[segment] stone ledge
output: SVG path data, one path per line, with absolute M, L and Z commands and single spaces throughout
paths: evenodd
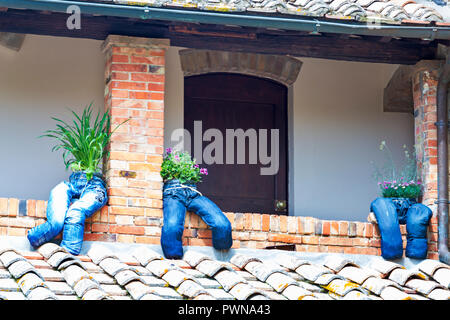
M 279 82 L 287 86 L 291 85 L 296 81 L 302 65 L 302 62 L 295 58 L 287 56 L 249 53 L 241 52 L 232 52 L 209 50 L 185 49 L 179 51 L 182 71 L 185 77 L 189 76 L 220 72 L 237 73 L 266 78 Z
M 170 45 L 170 39 L 149 38 L 135 37 L 115 35 L 109 35 L 102 44 L 101 48 L 102 52 L 107 51 L 111 45 L 128 47 L 135 48 L 152 48 L 167 49 Z

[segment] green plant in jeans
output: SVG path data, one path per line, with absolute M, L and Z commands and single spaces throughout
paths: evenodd
M 406 146 L 406 145 L 403 146 L 404 160 L 398 168 L 393 159 L 392 153 L 385 141 L 382 141 L 379 148 L 386 156 L 386 162 L 383 167 L 375 166 L 374 177 L 378 180 L 378 184 L 382 196 L 388 198 L 417 198 L 420 196 L 422 189 L 421 183 L 417 178 L 416 156 L 415 151 L 411 155 Z
M 130 119 L 128 119 L 117 125 L 114 130 L 110 131 L 111 121 L 111 115 L 107 112 L 102 113 L 99 111 L 94 119 L 92 103 L 85 108 L 81 116 L 77 115 L 74 111 L 71 111 L 74 117 L 72 125 L 62 120 L 54 117 L 51 118 L 57 122 L 56 129 L 46 131 L 41 137 L 48 137 L 56 139 L 58 142 L 51 151 L 64 150 L 63 158 L 67 170 L 69 167 L 73 172 L 80 171 L 84 171 L 89 181 L 95 173 L 100 171 L 100 165 L 105 156 L 109 156 L 109 151 L 106 147 L 110 141 L 111 136 L 117 129 L 121 125 Z
M 209 174 L 206 168 L 200 168 L 198 164 L 195 163 L 195 159 L 192 159 L 188 152 L 174 151 L 170 148 L 166 148 L 166 154 L 163 160 L 160 173 L 161 176 L 165 182 L 176 179 L 181 183 L 197 183 L 201 181 L 201 176 Z

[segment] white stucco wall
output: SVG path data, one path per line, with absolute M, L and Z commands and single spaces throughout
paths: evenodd
M 101 41 L 85 40 L 28 35 L 20 51 L 16 52 L 0 47 L 0 180 L 0 197 L 13 197 L 23 199 L 41 199 L 46 200 L 52 187 L 69 176 L 70 171 L 65 171 L 61 152 L 51 152 L 53 141 L 46 138 L 38 138 L 45 130 L 55 128 L 55 123 L 50 116 L 68 120 L 72 119 L 68 107 L 80 113 L 89 102 L 94 102 L 95 107 L 103 107 L 104 77 L 104 59 L 100 49 Z
M 383 154 L 379 149 L 380 142 L 384 139 L 398 159 L 403 156 L 402 145 L 412 146 L 414 142 L 414 123 L 412 114 L 396 113 L 383 113 L 382 108 L 383 90 L 396 67 L 390 65 L 329 61 L 310 59 L 300 59 L 305 62 L 298 78 L 293 87 L 293 149 L 293 171 L 290 176 L 293 187 L 290 199 L 293 203 L 295 215 L 303 215 L 326 219 L 338 219 L 366 221 L 370 203 L 378 195 L 378 187 L 372 176 L 373 168 L 370 162 L 374 161 L 379 164 L 384 164 Z
M 289 198 L 290 214 L 309 216 L 325 219 L 366 221 L 370 201 L 377 196 L 376 182 L 372 180 L 371 160 L 381 159 L 378 147 L 381 140 L 386 140 L 399 156 L 402 144 L 412 145 L 413 141 L 413 115 L 382 112 L 382 100 L 383 90 L 396 66 L 379 64 L 357 63 L 302 58 L 303 66 L 298 79 L 290 89 L 289 122 L 290 193 Z M 50 189 L 58 182 L 69 177 L 63 166 L 61 153 L 51 153 L 52 140 L 36 138 L 55 124 L 51 116 L 71 119 L 67 107 L 79 111 L 93 100 L 97 107 L 103 106 L 104 78 L 104 59 L 100 49 L 101 41 L 37 36 L 27 36 L 21 52 L 13 52 L 0 48 L 0 167 L 0 197 L 13 197 L 25 199 L 47 199 Z M 170 132 L 183 126 L 183 77 L 177 48 L 171 47 L 166 54 L 165 147 L 173 146 L 170 140 Z

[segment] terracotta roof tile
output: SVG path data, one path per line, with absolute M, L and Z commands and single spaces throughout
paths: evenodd
M 353 266 L 357 267 L 359 266 L 352 261 L 352 260 L 338 256 L 330 256 L 325 263 L 324 266 L 330 269 L 335 272 L 337 272 L 341 271 L 344 267 L 349 266 Z
M 402 286 L 404 286 L 407 281 L 411 279 L 418 278 L 424 278 L 424 275 L 419 272 L 413 270 L 409 270 L 398 268 L 392 271 L 389 276 L 389 279 L 397 283 Z
M 374 272 L 357 267 L 351 266 L 345 266 L 338 274 L 356 283 L 361 284 L 366 281 L 369 277 L 374 277 Z
M 436 270 L 433 275 L 432 278 L 436 281 L 444 286 L 444 287 L 449 288 L 450 288 L 450 269 L 445 268 L 441 268 L 437 270 Z
M 27 296 L 31 291 L 32 290 L 38 287 L 42 287 L 49 288 L 45 282 L 38 276 L 34 273 L 31 272 L 27 273 L 23 276 L 19 278 L 18 277 L 18 284 L 23 293 Z
M 111 2 L 122 4 L 137 5 L 145 5 L 157 7 L 180 8 L 195 9 L 207 11 L 236 12 L 277 13 L 292 15 L 299 15 L 317 17 L 331 17 L 341 19 L 351 19 L 364 21 L 369 18 L 380 18 L 381 23 L 388 23 L 396 21 L 408 20 L 415 21 L 443 21 L 443 17 L 434 7 L 425 5 L 411 0 L 234 0 L 230 1 L 220 0 L 201 0 L 197 1 L 191 0 L 111 0 Z
M 324 266 L 320 266 L 311 264 L 304 264 L 296 269 L 295 271 L 308 280 L 314 282 L 322 275 L 332 273 L 332 271 Z
M 49 289 L 45 287 L 37 287 L 29 292 L 29 294 L 25 297 L 29 300 L 57 300 L 57 298 L 55 294 Z
M 223 288 L 228 292 L 229 291 L 236 285 L 240 283 L 248 283 L 248 281 L 243 278 L 238 274 L 234 271 L 230 271 L 230 270 L 225 269 L 220 271 L 215 275 L 215 279 L 221 286 Z
M 260 300 L 327 300 L 331 299 L 372 300 L 411 300 L 450 299 L 450 267 L 435 260 L 425 260 L 411 268 L 379 258 L 363 264 L 354 261 L 346 256 L 329 254 L 313 260 L 299 253 L 277 252 L 276 259 L 271 259 L 266 250 L 244 251 L 236 250 L 233 255 L 220 261 L 193 248 L 188 248 L 182 260 L 167 260 L 148 246 L 140 246 L 129 255 L 109 250 L 114 244 L 93 243 L 86 255 L 74 257 L 52 244 L 34 251 L 18 250 L 3 247 L 0 256 L 0 299 L 27 300 L 42 299 L 127 300 L 185 299 L 198 300 Z M 38 269 L 32 262 L 41 262 Z M 22 269 L 19 264 L 27 265 Z M 77 263 L 65 264 L 72 261 Z
M 191 299 L 193 299 L 200 295 L 209 295 L 204 287 L 192 280 L 187 280 L 182 282 L 178 287 L 177 285 L 177 291 L 180 295 L 185 296 Z

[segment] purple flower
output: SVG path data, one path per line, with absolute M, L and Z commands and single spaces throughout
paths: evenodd
M 199 166 L 200 165 L 196 164 L 195 163 L 194 168 L 199 168 Z
M 201 168 L 200 170 L 200 174 L 208 175 L 208 172 L 206 168 Z
M 172 149 L 171 148 L 167 148 L 166 151 L 167 154 L 171 154 L 172 153 Z

